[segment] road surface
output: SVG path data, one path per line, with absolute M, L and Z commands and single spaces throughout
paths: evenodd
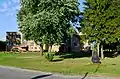
M 67 76 L 59 75 L 48 73 L 46 73 L 38 71 L 23 69 L 17 68 L 4 66 L 0 66 L 0 79 L 120 79 L 120 78 L 115 78 L 101 77 L 94 77 L 80 76 Z

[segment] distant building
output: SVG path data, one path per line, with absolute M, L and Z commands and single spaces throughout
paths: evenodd
M 7 49 L 9 50 L 14 46 L 20 45 L 21 43 L 21 35 L 17 32 L 6 32 L 6 37 Z
M 36 51 L 40 51 L 40 45 L 36 44 L 34 41 L 30 40 L 28 41 L 26 41 L 26 43 L 28 46 L 28 51 L 32 51 L 32 52 Z
M 35 43 L 33 40 L 27 40 L 23 39 L 22 34 L 18 32 L 6 32 L 6 41 L 7 47 L 6 45 L 7 49 L 7 50 L 11 50 L 13 48 L 18 48 L 19 50 L 28 51 L 34 51 L 32 52 L 36 51 L 40 51 L 40 45 Z M 70 37 L 65 40 L 65 42 L 59 45 L 53 44 L 52 47 L 51 51 L 54 52 L 80 52 L 81 48 L 80 50 L 80 36 L 77 34 L 72 34 L 74 35 Z M 43 46 L 43 50 L 48 50 L 48 45 L 44 44 Z M 87 44 L 86 42 L 85 44 Z
M 74 34 L 71 39 L 71 52 L 80 52 L 80 36 L 76 34 Z
M 54 52 L 71 52 L 69 51 L 74 52 L 80 52 L 80 44 L 79 39 L 80 41 L 79 35 L 74 34 L 74 35 L 66 40 L 66 42 L 59 45 L 53 44 L 52 47 L 51 51 Z M 28 47 L 28 51 L 32 51 L 32 52 L 36 51 L 40 51 L 40 45 L 36 44 L 33 40 L 24 40 L 23 42 L 22 40 L 21 46 L 24 47 Z M 49 45 L 44 44 L 43 46 L 43 50 L 45 50 L 45 51 L 49 49 L 48 46 Z

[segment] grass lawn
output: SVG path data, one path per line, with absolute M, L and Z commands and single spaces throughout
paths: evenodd
M 98 64 L 91 64 L 91 59 L 90 57 L 84 58 L 76 58 L 72 59 L 74 58 L 65 59 L 61 61 L 48 62 L 44 57 L 45 56 L 39 56 L 39 53 L 26 53 L 16 54 L 4 53 L 0 53 L 0 65 L 8 66 L 12 66 L 17 67 L 29 69 L 38 70 L 46 72 L 58 73 L 68 75 L 82 75 L 86 73 L 87 72 L 91 75 L 105 75 L 109 76 L 111 75 L 115 76 L 120 75 L 120 56 L 119 56 L 115 58 L 106 58 L 103 60 L 101 66 L 100 64 L 98 69 Z M 55 60 L 60 59 L 57 57 L 55 57 Z

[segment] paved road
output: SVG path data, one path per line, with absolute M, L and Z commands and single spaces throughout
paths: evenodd
M 30 70 L 17 68 L 10 67 L 0 66 L 0 79 L 120 79 L 120 78 L 114 78 L 100 77 L 85 77 L 85 78 L 82 76 L 68 76 L 58 75 L 54 75 L 50 73 L 45 73 L 43 72 Z

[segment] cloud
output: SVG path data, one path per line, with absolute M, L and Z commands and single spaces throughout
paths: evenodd
M 7 12 L 6 15 L 7 16 L 12 16 L 16 13 L 11 12 Z
M 6 12 L 8 9 L 8 5 L 5 1 L 0 7 L 0 12 Z
M 13 3 L 19 3 L 20 0 L 12 0 Z
M 0 12 L 4 12 L 7 11 L 8 7 L 8 4 L 5 2 L 4 2 L 1 7 L 0 10 Z
M 16 15 L 17 10 L 19 10 L 19 6 L 14 6 L 13 8 L 12 6 L 10 10 L 9 8 L 9 10 L 6 14 L 7 16 L 11 16 Z
M 6 9 L 8 8 L 8 5 L 5 1 L 2 5 L 3 8 Z
M 17 6 L 12 7 L 11 9 L 14 11 L 18 10 L 20 8 L 18 4 Z
M 1 41 L 5 41 L 6 39 L 6 37 L 1 37 L 0 39 Z
M 11 1 L 6 2 L 9 4 L 7 5 L 11 5 Z
M 5 9 L 0 9 L 0 12 L 5 12 L 7 10 Z
M 19 0 L 10 0 L 3 2 L 3 3 L 0 7 L 0 13 L 4 13 L 8 16 L 11 16 L 16 15 L 16 11 L 19 10 L 20 6 L 19 5 Z

